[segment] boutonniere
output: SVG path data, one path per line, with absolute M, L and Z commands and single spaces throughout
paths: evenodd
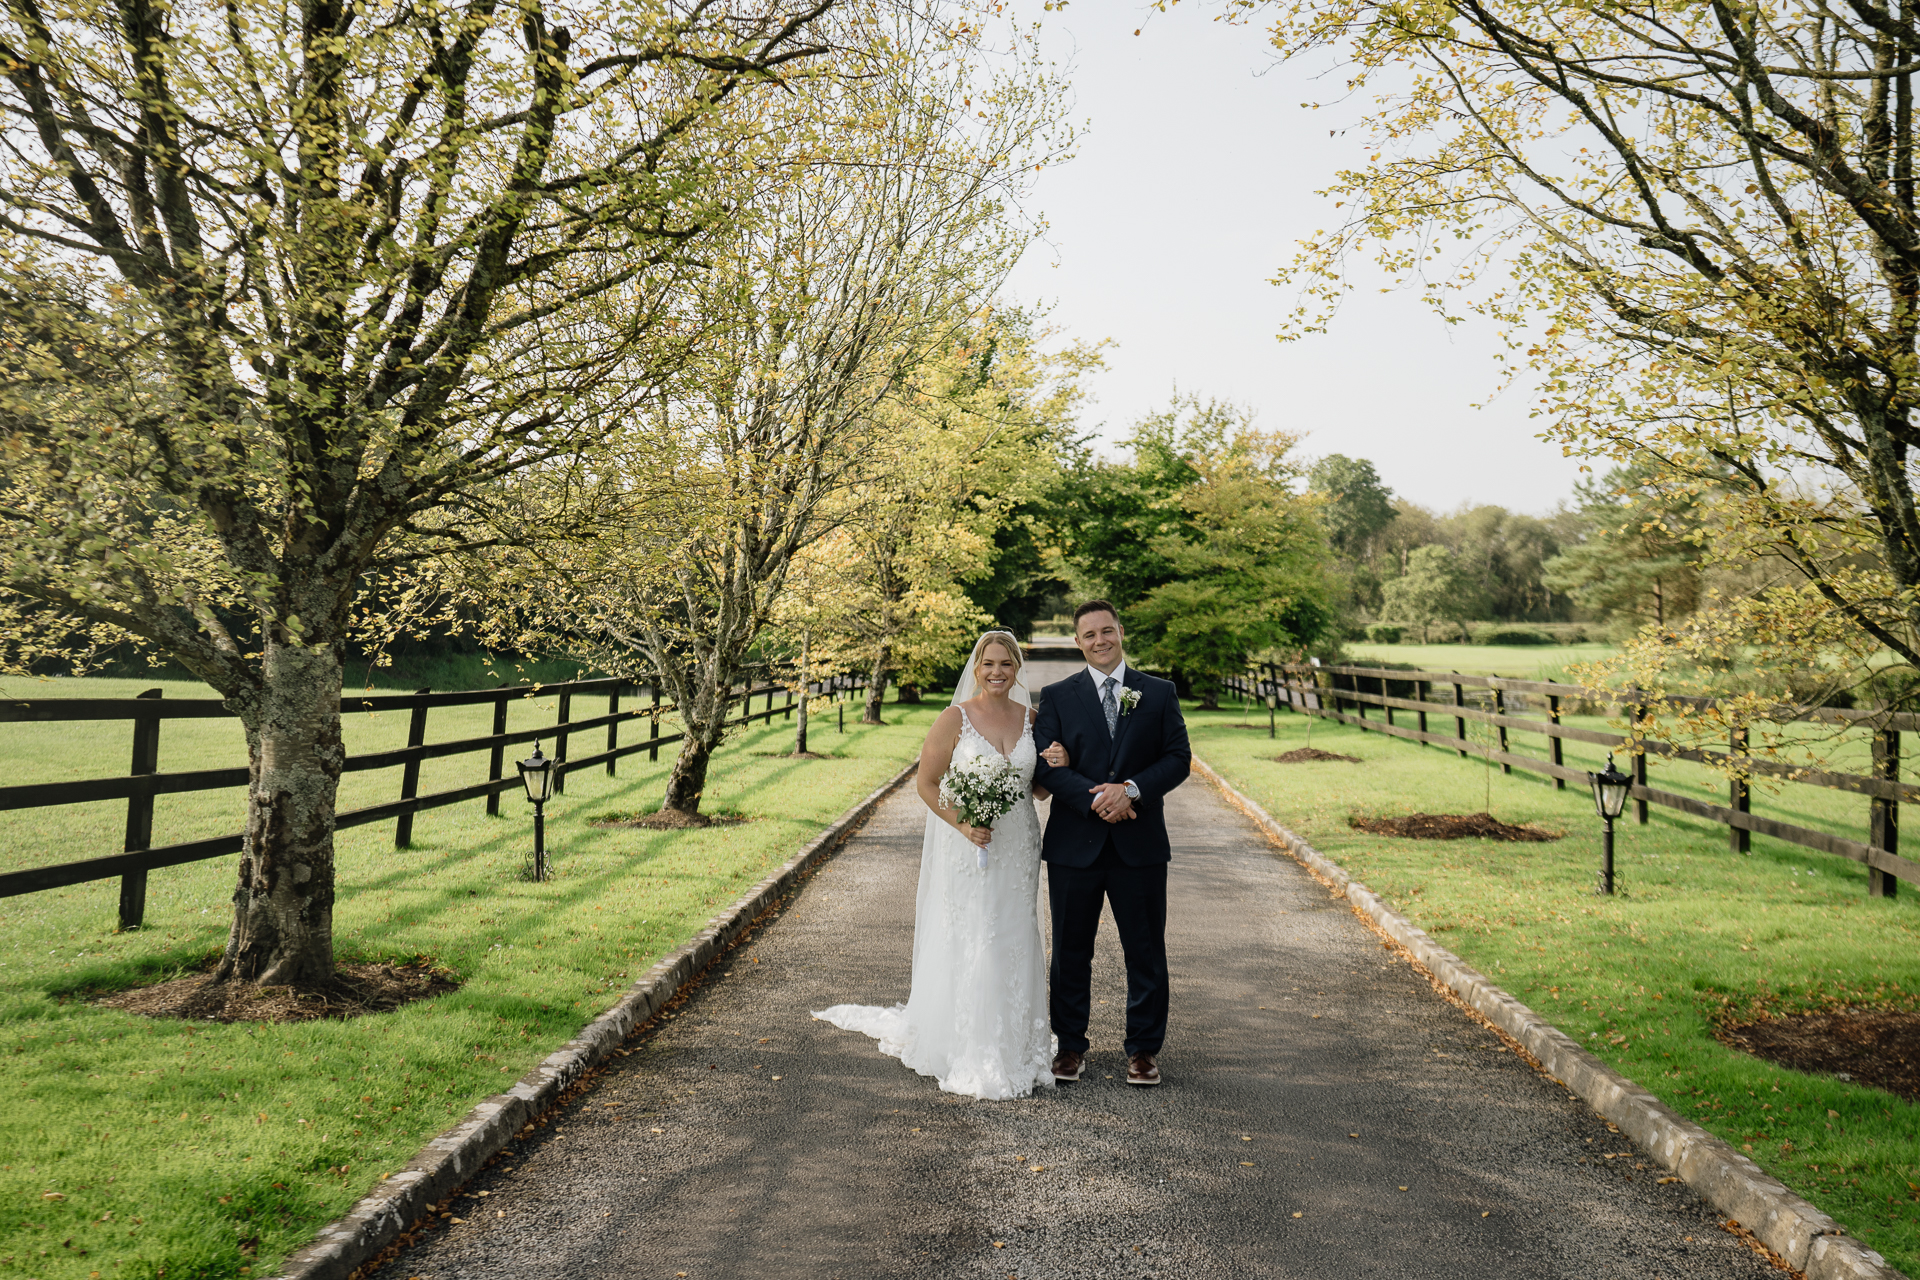
M 1143 696 L 1140 690 L 1128 687 L 1122 687 L 1117 694 L 1120 715 L 1125 716 L 1137 707 Z

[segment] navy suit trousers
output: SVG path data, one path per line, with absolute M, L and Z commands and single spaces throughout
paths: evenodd
M 1110 839 L 1092 866 L 1080 868 L 1049 862 L 1047 866 L 1052 929 L 1049 1008 L 1051 1026 L 1061 1051 L 1087 1052 L 1091 997 L 1091 967 L 1103 901 L 1110 905 L 1124 953 L 1128 990 L 1125 1049 L 1129 1056 L 1139 1053 L 1159 1054 L 1165 1038 L 1169 1003 L 1169 977 L 1164 935 L 1167 904 L 1167 865 L 1130 866 L 1120 860 Z

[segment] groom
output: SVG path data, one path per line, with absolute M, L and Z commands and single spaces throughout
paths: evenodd
M 1112 910 L 1126 961 L 1128 992 L 1125 1050 L 1129 1085 L 1156 1086 L 1161 1078 L 1157 1060 L 1165 1035 L 1168 1007 L 1168 970 L 1164 938 L 1170 846 L 1164 822 L 1163 797 L 1189 777 L 1191 752 L 1173 683 L 1130 669 L 1123 657 L 1124 632 L 1113 606 L 1102 599 L 1081 604 L 1075 615 L 1073 639 L 1087 661 L 1085 669 L 1044 689 L 1034 733 L 1036 743 L 1064 746 L 1069 766 L 1056 767 L 1043 756 L 1034 780 L 1053 794 L 1053 802 L 1041 849 L 1047 865 L 1052 928 L 1049 1012 L 1059 1049 L 1051 1067 L 1056 1080 L 1080 1080 L 1087 1048 L 1093 947 L 1104 898 Z

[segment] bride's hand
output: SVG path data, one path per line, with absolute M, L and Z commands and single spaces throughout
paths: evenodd
M 973 826 L 956 820 L 955 826 L 969 841 L 980 847 L 987 847 L 991 842 L 993 834 L 991 827 Z
M 1070 756 L 1062 743 L 1057 741 L 1052 743 L 1038 754 L 1053 767 L 1058 768 L 1070 767 Z

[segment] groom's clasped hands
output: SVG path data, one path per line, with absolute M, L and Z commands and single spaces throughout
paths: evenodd
M 1137 817 L 1124 784 L 1109 783 L 1088 788 L 1094 796 L 1092 807 L 1095 814 L 1106 822 L 1115 823 Z M 1055 741 L 1039 752 L 1040 756 L 1056 769 L 1070 767 L 1070 757 L 1063 744 Z

